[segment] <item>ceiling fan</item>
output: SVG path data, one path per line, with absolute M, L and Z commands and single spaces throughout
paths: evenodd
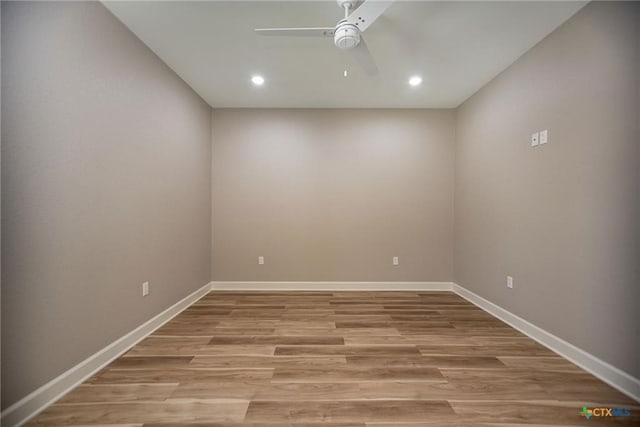
M 345 12 L 345 18 L 339 21 L 335 27 L 295 28 L 270 28 L 254 29 L 257 34 L 268 36 L 288 36 L 333 37 L 335 46 L 339 48 L 350 52 L 367 74 L 376 75 L 378 71 L 376 64 L 361 34 L 392 4 L 393 0 L 364 0 L 359 7 L 350 13 L 351 9 L 357 0 L 336 0 L 338 4 Z

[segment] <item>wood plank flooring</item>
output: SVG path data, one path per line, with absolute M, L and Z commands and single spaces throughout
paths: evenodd
M 517 331 L 450 292 L 213 292 L 206 296 L 32 420 L 30 426 L 74 426 L 107 425 L 114 427 L 169 427 L 173 426 L 248 427 L 304 426 L 308 427 L 533 426 L 640 425 L 640 405 Z M 582 407 L 629 407 L 633 416 L 585 419 L 580 413 Z

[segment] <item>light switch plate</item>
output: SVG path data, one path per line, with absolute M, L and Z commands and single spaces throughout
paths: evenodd
M 539 132 L 539 144 L 546 144 L 548 141 L 548 130 L 544 130 Z

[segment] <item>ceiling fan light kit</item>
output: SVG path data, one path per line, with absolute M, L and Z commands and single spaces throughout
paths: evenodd
M 376 75 L 379 71 L 372 56 L 363 38 L 362 34 L 392 4 L 393 0 L 364 0 L 360 6 L 354 11 L 350 12 L 353 5 L 353 0 L 336 0 L 338 4 L 345 12 L 345 18 L 339 21 L 335 27 L 295 28 L 274 28 L 254 29 L 257 34 L 268 36 L 290 36 L 333 37 L 335 46 L 340 49 L 349 51 L 368 75 Z

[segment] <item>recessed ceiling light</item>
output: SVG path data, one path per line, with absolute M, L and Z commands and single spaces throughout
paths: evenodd
M 422 78 L 419 76 L 414 76 L 409 79 L 409 84 L 412 86 L 419 86 L 422 82 Z
M 265 81 L 263 77 L 259 75 L 255 75 L 253 76 L 252 76 L 251 80 L 254 85 L 259 86 L 263 85 Z

